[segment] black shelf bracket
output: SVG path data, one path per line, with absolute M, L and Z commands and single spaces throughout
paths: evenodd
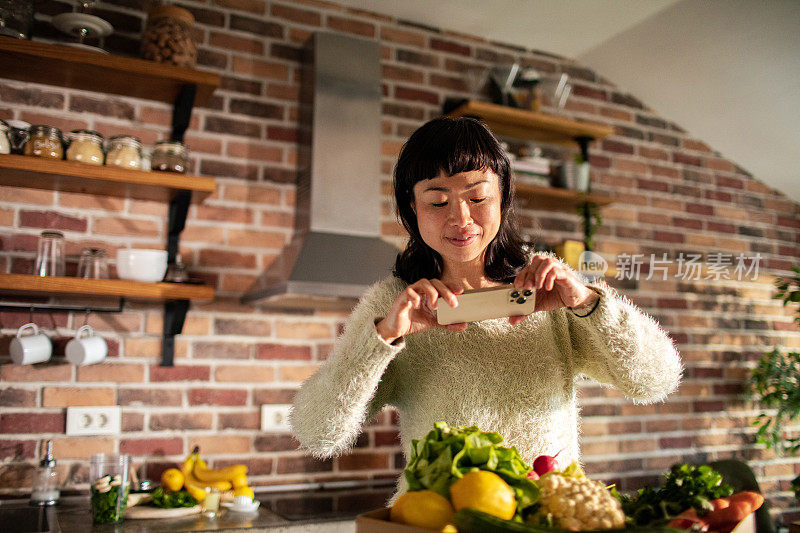
M 184 135 L 189 125 L 197 91 L 197 85 L 183 85 L 180 90 L 176 98 L 173 109 L 172 124 L 171 140 L 183 142 Z
M 588 237 L 592 232 L 592 217 L 591 208 L 589 202 L 584 202 L 582 205 L 582 212 L 584 228 L 584 244 L 586 251 L 591 251 L 591 248 Z M 580 149 L 582 160 L 588 164 L 589 160 L 589 143 L 594 139 L 591 137 L 583 136 L 579 136 L 574 139 Z M 591 181 L 589 181 L 586 192 L 589 193 L 591 189 Z
M 174 358 L 175 336 L 181 333 L 189 306 L 189 300 L 167 300 L 164 305 L 164 312 L 162 342 L 162 353 L 161 366 L 169 367 L 174 366 Z
M 169 205 L 168 220 L 168 235 L 167 240 L 168 262 L 171 265 L 175 263 L 179 248 L 180 235 L 184 228 L 189 207 L 191 202 L 192 192 L 185 190 L 180 190 L 170 201 Z

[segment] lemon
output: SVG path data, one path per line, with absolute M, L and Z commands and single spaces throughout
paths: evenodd
M 183 487 L 185 479 L 183 473 L 176 468 L 171 468 L 164 471 L 161 476 L 161 484 L 166 490 L 173 491 L 179 491 Z
M 234 496 L 247 496 L 253 499 L 254 497 L 254 491 L 248 485 L 237 487 L 234 491 Z
M 390 510 L 390 521 L 400 523 L 404 523 L 403 512 L 404 507 L 407 502 L 410 493 L 406 492 L 397 499 L 392 506 Z
M 451 520 L 454 512 L 453 507 L 447 499 L 435 492 L 430 490 L 406 492 L 394 505 L 399 505 L 398 512 L 390 513 L 390 518 L 395 522 L 395 517 L 402 518 L 402 522 L 408 525 L 424 528 L 440 530 L 446 526 Z
M 509 520 L 514 516 L 517 504 L 514 491 L 502 478 L 493 472 L 479 470 L 468 473 L 450 486 L 451 501 L 455 510 L 466 508 L 479 510 L 503 519 Z

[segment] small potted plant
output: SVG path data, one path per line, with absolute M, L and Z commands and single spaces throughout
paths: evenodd
M 785 353 L 777 347 L 762 356 L 746 384 L 746 391 L 748 398 L 756 401 L 761 407 L 770 412 L 762 412 L 752 424 L 757 427 L 757 442 L 765 444 L 769 448 L 773 448 L 778 455 L 796 455 L 800 449 L 800 437 L 791 437 L 786 434 L 785 426 L 800 420 L 800 352 L 792 351 Z M 795 322 L 800 326 L 800 266 L 795 266 L 791 269 L 795 274 L 775 279 L 776 292 L 775 298 L 782 300 L 784 306 L 789 305 L 796 306 Z M 800 475 L 791 482 L 796 497 L 800 499 Z

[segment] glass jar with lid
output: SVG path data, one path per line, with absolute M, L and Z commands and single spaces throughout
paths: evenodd
M 141 169 L 141 155 L 142 145 L 139 139 L 135 137 L 124 135 L 119 135 L 109 138 L 108 151 L 106 155 L 106 165 L 110 165 L 133 169 Z
M 8 134 L 9 130 L 8 124 L 4 121 L 0 119 L 0 154 L 10 154 L 10 143 Z
M 69 145 L 66 152 L 66 159 L 94 165 L 103 165 L 104 161 L 103 144 L 103 136 L 96 132 L 91 130 L 78 129 L 69 133 Z
M 63 139 L 61 131 L 56 127 L 45 125 L 32 125 L 29 130 L 29 137 L 25 146 L 24 153 L 25 155 L 59 160 L 63 159 Z
M 150 164 L 152 170 L 181 173 L 186 173 L 188 164 L 188 149 L 181 141 L 160 141 L 155 143 L 152 154 Z

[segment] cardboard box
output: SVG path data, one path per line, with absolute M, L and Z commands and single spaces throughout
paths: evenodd
M 410 526 L 389 521 L 389 508 L 383 508 L 358 515 L 356 519 L 356 533 L 431 533 L 432 530 Z M 751 513 L 730 532 L 733 533 L 756 533 L 754 514 Z

